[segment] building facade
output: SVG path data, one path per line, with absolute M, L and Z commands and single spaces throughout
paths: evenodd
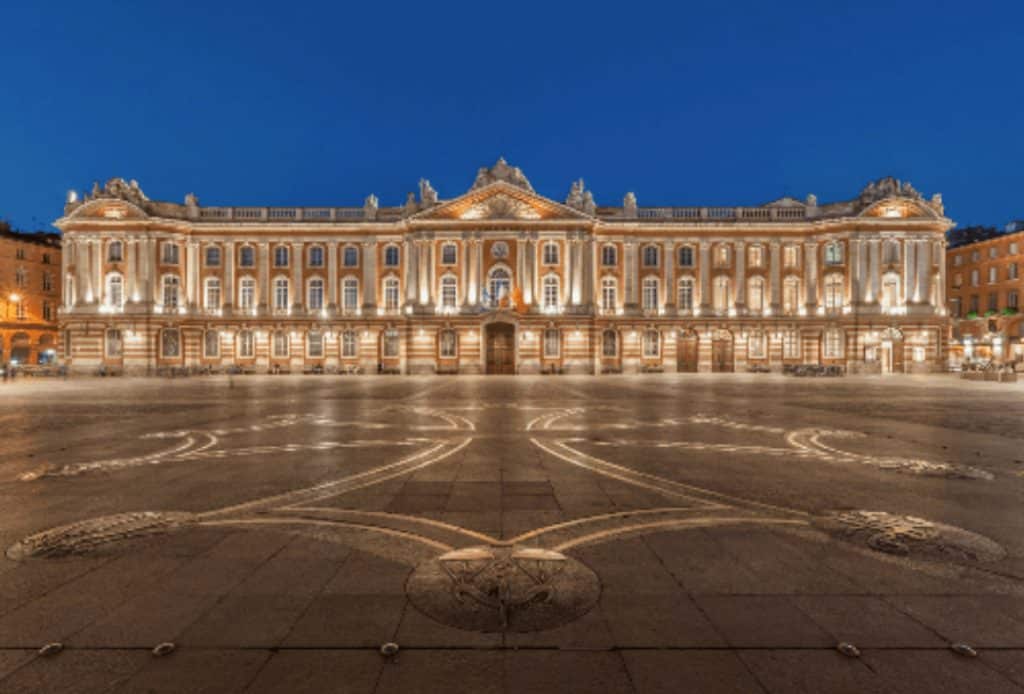
M 0 326 L 0 365 L 11 363 L 24 366 L 50 362 L 57 360 L 58 310 L 61 303 L 61 242 L 58 234 L 42 233 L 19 233 L 0 228 Z
M 1024 294 L 1024 279 L 1021 274 L 1024 264 L 1024 228 L 1014 231 L 1010 224 L 1007 233 L 985 240 L 948 249 L 947 266 L 949 312 L 952 320 L 951 362 L 955 367 L 966 360 L 994 361 L 999 363 L 1024 361 L 1024 316 L 1020 313 L 1021 299 Z
M 944 368 L 946 340 L 944 233 L 951 226 L 938 195 L 927 201 L 909 185 L 890 178 L 871 183 L 853 200 L 827 204 L 786 198 L 758 207 L 642 207 L 630 192 L 619 207 L 600 207 L 579 180 L 562 203 L 537 194 L 521 171 L 501 160 L 480 170 L 467 193 L 442 201 L 427 180 L 401 207 L 381 207 L 371 194 L 362 207 L 206 207 L 190 193 L 183 204 L 150 201 L 135 182 L 113 179 L 80 200 L 72 193 L 56 226 L 63 230 L 65 291 L 61 317 L 66 361 L 75 372 L 105 367 L 140 373 L 168 367 L 235 368 L 256 371 L 346 371 L 412 373 L 579 373 L 776 370 L 792 364 L 837 364 L 856 372 L 910 372 Z

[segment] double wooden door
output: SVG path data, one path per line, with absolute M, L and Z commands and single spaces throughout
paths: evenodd
M 515 330 L 513 325 L 501 323 L 491 324 L 486 329 L 486 374 L 515 374 Z
M 712 372 L 734 372 L 733 344 L 731 339 L 715 338 L 712 342 Z
M 679 336 L 677 344 L 677 372 L 694 373 L 698 371 L 699 349 L 698 338 L 691 336 Z

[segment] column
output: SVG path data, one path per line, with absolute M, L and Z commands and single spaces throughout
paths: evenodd
M 428 282 L 427 280 L 428 292 L 428 297 L 427 302 L 430 307 L 437 303 L 436 268 L 436 241 L 432 238 L 425 244 Z
M 261 241 L 258 245 L 258 271 L 259 313 L 265 314 L 270 304 L 269 275 L 270 270 L 269 265 L 270 260 L 269 255 L 269 244 Z
M 804 244 L 805 254 L 805 274 L 806 296 L 806 307 L 808 315 L 812 315 L 816 312 L 817 304 L 817 256 L 818 242 L 807 242 Z
M 157 274 L 156 253 L 157 243 L 155 239 L 148 238 L 143 241 L 142 251 L 143 253 L 143 259 L 142 263 L 144 270 L 145 281 L 149 300 L 153 305 L 162 303 L 162 287 Z
M 572 241 L 573 254 L 572 297 L 572 304 L 579 307 L 583 302 L 583 271 L 584 249 L 583 242 L 578 233 Z
M 523 292 L 523 298 L 524 302 L 527 306 L 531 306 L 534 302 L 536 277 L 536 244 L 532 235 L 528 235 L 525 242 L 525 250 L 524 254 L 526 275 L 526 280 Z
M 405 278 L 406 300 L 406 304 L 415 304 L 417 299 L 419 278 L 418 267 L 419 263 L 418 242 L 413 239 L 407 239 L 404 242 L 404 253 L 406 273 Z
M 516 254 L 515 271 L 513 281 L 516 288 L 522 289 L 526 281 L 524 270 L 525 260 L 525 248 L 523 238 L 525 234 L 521 233 L 516 237 Z
M 467 282 L 465 294 L 465 305 L 468 307 L 478 304 L 479 288 L 479 279 L 477 273 L 475 258 L 475 253 L 477 241 L 464 234 L 463 241 L 463 255 L 462 262 L 466 266 Z
M 418 270 L 419 290 L 419 302 L 421 306 L 426 306 L 429 302 L 429 275 L 428 264 L 429 260 L 428 253 L 428 242 L 421 240 L 417 242 L 419 266 Z
M 462 306 L 469 306 L 469 280 L 468 245 L 464 238 L 457 246 L 457 262 L 459 270 L 459 292 L 462 298 Z
M 938 253 L 937 262 L 939 280 L 937 292 L 935 300 L 936 302 L 935 308 L 942 309 L 946 309 L 946 284 L 947 278 L 946 274 L 945 251 L 945 241 L 939 241 L 936 250 L 943 249 Z
M 474 260 L 476 268 L 476 276 L 478 281 L 477 294 L 477 304 L 482 303 L 483 294 L 487 286 L 487 279 L 484 275 L 483 266 L 483 239 L 478 237 L 475 241 L 474 246 Z
M 563 272 L 563 281 L 562 285 L 563 297 L 560 301 L 566 305 L 573 305 L 573 248 L 574 242 L 568 233 L 563 242 L 564 256 L 560 258 Z
M 702 313 L 706 313 L 710 312 L 712 304 L 710 243 L 703 240 L 699 242 L 699 263 L 700 309 Z
M 234 242 L 228 240 L 223 247 L 223 254 L 222 261 L 224 270 L 223 274 L 222 301 L 223 314 L 230 315 L 233 309 L 235 289 L 235 257 Z
M 665 242 L 663 246 L 662 259 L 664 271 L 664 302 L 665 312 L 670 314 L 676 312 L 676 299 L 677 293 L 675 289 L 675 246 L 674 242 Z
M 590 237 L 585 240 L 583 253 L 584 259 L 584 284 L 583 288 L 584 302 L 588 311 L 592 311 L 596 304 L 595 293 L 595 277 L 597 265 L 596 245 L 593 238 Z
M 138 267 L 136 259 L 137 241 L 135 238 L 123 239 L 123 250 L 125 254 L 125 266 L 124 281 L 125 301 L 133 303 L 138 302 L 137 277 Z
M 770 309 L 773 315 L 778 315 L 781 311 L 781 269 L 780 256 L 781 250 L 779 241 L 770 241 L 769 248 L 770 257 L 769 261 L 770 267 Z
M 862 279 L 859 272 L 860 268 L 861 244 L 859 240 L 851 238 L 848 242 L 849 253 L 848 264 L 848 271 L 849 295 L 847 301 L 848 304 L 855 305 L 859 303 L 859 298 L 861 294 L 861 285 Z
M 86 240 L 80 240 L 76 239 L 73 243 L 75 248 L 75 264 L 77 304 L 89 303 L 93 300 L 92 291 L 92 285 L 90 267 L 89 242 Z
M 94 303 L 98 304 L 102 304 L 104 300 L 104 285 L 102 273 L 103 256 L 102 253 L 102 244 L 100 239 L 93 239 L 90 243 L 90 249 L 93 272 L 93 276 L 92 280 L 94 293 Z
M 904 304 L 908 304 L 914 301 L 915 284 L 915 259 L 914 255 L 915 245 L 914 241 L 904 238 L 903 243 L 904 249 L 903 260 L 904 258 L 903 283 Z
M 68 269 L 72 260 L 74 245 L 64 236 L 61 243 L 62 248 L 61 257 L 61 267 L 59 280 L 62 295 L 61 302 L 62 307 L 66 310 L 73 306 L 73 302 L 68 291 Z
M 303 275 L 304 255 L 302 243 L 291 243 L 291 249 L 292 281 L 292 306 L 293 310 L 298 311 L 302 309 L 305 304 L 305 290 L 303 280 Z
M 194 241 L 188 241 L 186 245 L 186 304 L 190 311 L 194 310 L 201 302 L 199 292 L 198 243 Z
M 637 247 L 636 242 L 632 240 L 627 240 L 624 245 L 624 270 L 625 298 L 624 307 L 625 311 L 635 311 L 638 307 L 638 277 L 639 273 L 638 262 Z
M 327 262 L 328 276 L 326 305 L 329 312 L 333 313 L 337 310 L 338 298 L 337 284 L 338 276 L 338 242 L 334 241 L 329 241 L 326 246 L 327 250 Z M 402 256 L 407 258 L 406 253 Z
M 736 284 L 735 299 L 735 305 L 737 313 L 741 314 L 745 313 L 746 295 L 745 265 L 746 257 L 745 243 L 741 241 L 734 244 L 735 262 L 735 280 Z
M 926 240 L 920 240 L 916 241 L 917 249 L 917 302 L 926 305 L 930 303 L 930 289 L 929 285 L 932 277 L 930 270 L 931 258 L 931 242 Z
M 868 274 L 869 292 L 867 296 L 867 303 L 878 304 L 880 299 L 881 279 L 880 262 L 881 240 L 877 239 L 873 239 L 869 241 L 869 267 Z
M 362 280 L 363 288 L 363 304 L 362 308 L 364 313 L 374 313 L 377 305 L 376 292 L 378 280 L 377 273 L 377 260 L 376 243 L 371 241 L 362 243 L 363 267 L 363 276 Z

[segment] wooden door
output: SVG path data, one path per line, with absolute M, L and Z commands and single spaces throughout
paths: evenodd
M 712 372 L 734 372 L 733 346 L 732 340 L 716 338 L 712 343 Z
M 512 325 L 501 323 L 496 323 L 487 327 L 486 332 L 487 337 L 486 352 L 486 374 L 515 374 L 515 331 Z
M 682 336 L 678 339 L 677 346 L 677 372 L 685 372 L 694 373 L 698 371 L 698 362 L 699 346 L 698 339 L 693 336 Z

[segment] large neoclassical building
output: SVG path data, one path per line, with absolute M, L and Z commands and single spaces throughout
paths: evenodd
M 359 207 L 205 207 L 190 193 L 181 204 L 149 200 L 135 182 L 114 179 L 80 199 L 72 192 L 57 225 L 63 232 L 62 356 L 74 371 L 158 372 L 173 366 L 261 372 L 511 373 L 722 372 L 756 369 L 780 370 L 788 364 L 837 364 L 857 372 L 912 372 L 943 368 L 946 344 L 944 233 L 951 225 L 938 194 L 926 201 L 911 185 L 887 178 L 870 184 L 851 200 L 829 203 L 785 197 L 756 207 L 644 207 L 628 192 L 619 207 L 599 206 L 580 180 L 561 203 L 538 194 L 520 170 L 502 161 L 480 170 L 466 193 L 443 201 L 427 181 L 400 207 L 381 207 L 373 194 Z

